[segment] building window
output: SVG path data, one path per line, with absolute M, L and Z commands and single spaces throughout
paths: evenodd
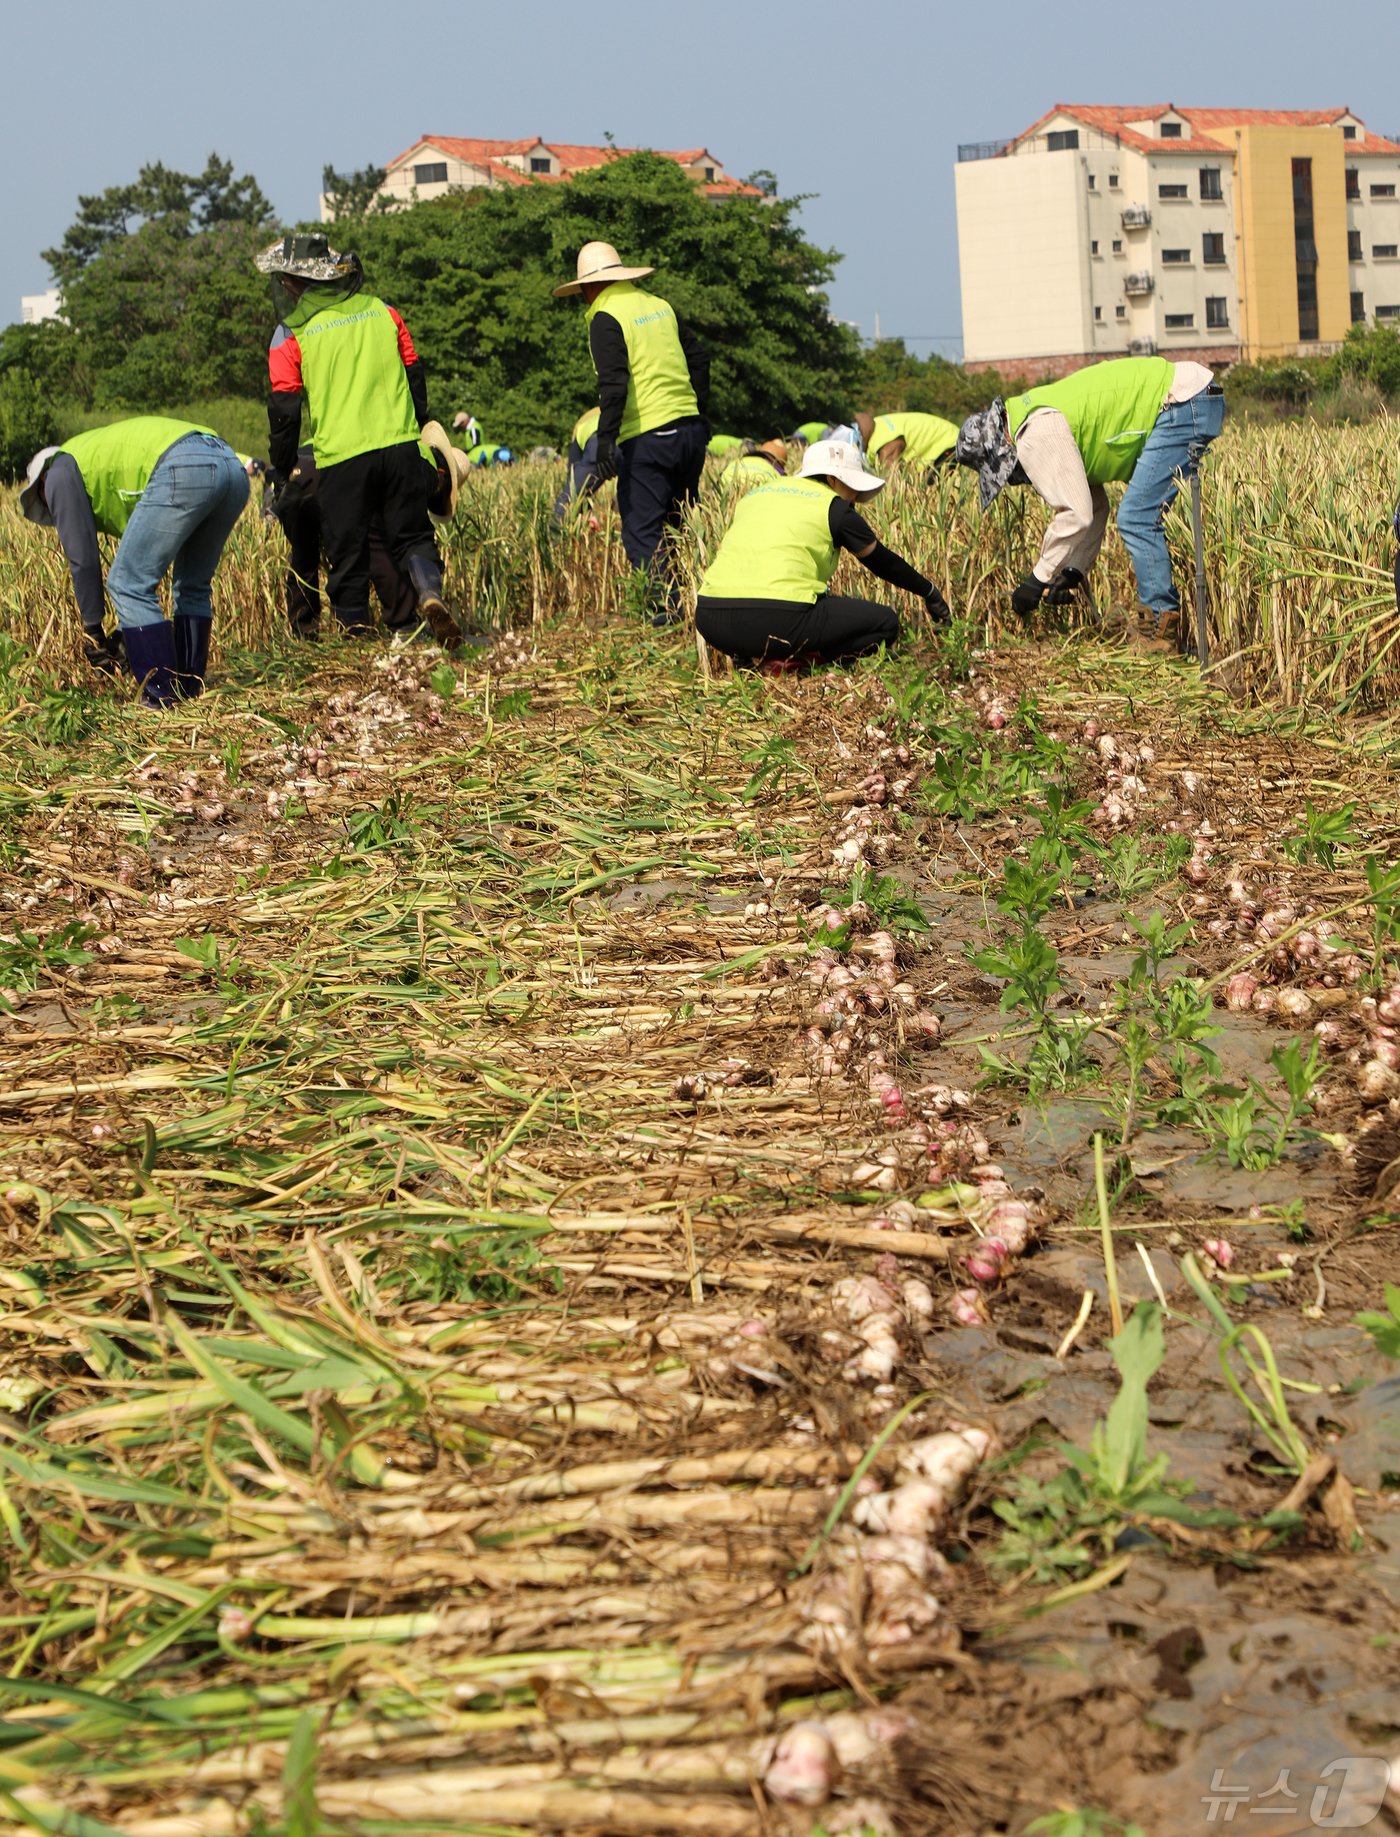
M 1373 183 L 1370 187 L 1370 196 L 1374 199 L 1396 198 L 1397 188 L 1394 183 L 1387 183 L 1377 184 Z
M 1372 257 L 1376 260 L 1394 260 L 1400 257 L 1400 245 L 1392 244 L 1372 245 Z
M 1220 168 L 1201 168 L 1199 172 L 1199 195 L 1202 200 L 1220 200 L 1223 196 Z
M 1295 239 L 1295 262 L 1300 342 L 1316 342 L 1320 337 L 1317 282 L 1317 259 L 1315 239 L 1312 173 L 1311 158 L 1295 158 L 1291 161 Z
M 1364 323 L 1366 318 L 1364 299 L 1364 293 L 1359 291 L 1352 291 L 1350 296 L 1351 318 L 1352 323 Z
M 1119 189 L 1120 183 L 1120 175 L 1116 172 L 1111 172 L 1109 176 L 1109 189 Z
M 1054 151 L 1079 149 L 1079 133 L 1078 129 L 1050 131 L 1047 136 L 1047 150 Z
M 1119 303 L 1116 307 L 1115 312 L 1117 320 L 1125 320 L 1127 310 L 1125 304 Z
M 1161 121 L 1159 128 L 1160 137 L 1164 139 L 1182 139 L 1182 124 L 1178 122 Z
M 1189 248 L 1162 249 L 1162 260 L 1165 265 L 1188 265 L 1192 256 Z
M 1094 308 L 1094 318 L 1097 323 L 1102 321 L 1102 307 L 1097 304 Z
M 1158 186 L 1158 194 L 1160 199 L 1185 199 L 1188 195 L 1188 186 L 1183 183 L 1165 183 Z
M 1363 254 L 1361 233 L 1360 229 L 1349 229 L 1348 234 L 1348 262 L 1359 262 L 1363 260 Z
M 1351 200 L 1360 200 L 1359 169 L 1347 167 L 1346 172 L 1346 197 Z
M 1223 233 L 1204 233 L 1203 238 L 1203 264 L 1208 265 L 1224 265 L 1226 261 L 1225 240 Z
M 549 173 L 551 169 L 551 162 L 549 156 L 532 156 L 530 160 L 530 172 L 535 173 Z
M 1112 240 L 1111 248 L 1114 254 L 1123 254 L 1123 242 L 1121 238 L 1116 238 Z
M 1228 312 L 1228 299 L 1223 296 L 1206 297 L 1206 326 L 1211 329 L 1227 329 L 1229 325 Z
M 414 165 L 414 185 L 425 185 L 447 183 L 447 163 L 442 161 Z
M 1096 190 L 1096 176 L 1092 173 L 1087 174 L 1087 186 L 1089 190 Z
M 1393 320 L 1400 319 L 1400 305 L 1380 305 L 1376 307 L 1375 314 L 1377 320 Z
M 1349 141 L 1354 141 L 1357 137 L 1357 127 L 1353 124 L 1344 124 L 1342 129 L 1344 140 Z
M 711 183 L 715 182 L 716 176 L 716 169 L 712 166 L 707 166 L 703 168 L 703 175 L 705 183 Z
M 1184 330 L 1194 328 L 1194 312 L 1166 314 L 1164 321 L 1167 330 Z

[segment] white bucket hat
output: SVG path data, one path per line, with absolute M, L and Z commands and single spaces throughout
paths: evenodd
M 26 469 L 26 482 L 20 493 L 20 504 L 23 515 L 30 520 L 46 527 L 53 527 L 54 519 L 39 492 L 39 483 L 45 468 L 51 458 L 61 450 L 56 446 L 49 446 L 42 449 L 33 456 Z
M 803 454 L 799 477 L 833 476 L 863 496 L 872 496 L 885 486 L 885 479 L 863 470 L 859 449 L 848 440 L 831 439 L 809 443 Z
M 605 284 L 611 282 L 641 279 L 654 273 L 654 267 L 626 267 L 614 245 L 595 240 L 584 245 L 578 254 L 576 278 L 555 288 L 554 297 L 559 298 L 580 293 L 585 284 Z
M 422 426 L 419 435 L 421 442 L 444 458 L 450 474 L 450 502 L 446 515 L 449 519 L 455 511 L 459 492 L 471 469 L 467 452 L 452 443 L 446 431 L 438 421 L 431 420 Z

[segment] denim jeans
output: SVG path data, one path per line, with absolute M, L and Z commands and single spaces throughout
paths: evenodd
M 1223 426 L 1225 403 L 1224 395 L 1203 391 L 1184 403 L 1168 405 L 1159 414 L 1126 488 L 1117 512 L 1118 528 L 1133 565 L 1140 603 L 1154 612 L 1178 611 L 1181 602 L 1173 583 L 1163 520 L 1177 496 L 1182 479 L 1189 480 L 1198 470 L 1201 457 Z
M 159 623 L 163 616 L 157 589 L 167 570 L 172 569 L 172 604 L 176 617 L 212 618 L 211 582 L 226 541 L 249 497 L 249 480 L 235 453 L 215 436 L 192 434 L 181 437 L 160 457 L 131 515 L 107 576 L 107 590 L 122 629 Z

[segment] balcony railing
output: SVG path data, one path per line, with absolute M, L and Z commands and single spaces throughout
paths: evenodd
M 1135 272 L 1127 275 L 1124 282 L 1124 292 L 1130 296 L 1140 296 L 1152 293 L 1155 285 L 1154 278 L 1150 272 Z
M 959 144 L 957 154 L 958 162 L 963 163 L 988 159 L 1000 156 L 1013 143 L 1011 139 L 998 140 Z

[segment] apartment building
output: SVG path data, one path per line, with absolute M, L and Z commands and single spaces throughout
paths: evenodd
M 1157 352 L 1217 364 L 1327 350 L 1358 320 L 1400 321 L 1400 143 L 1370 131 L 1352 111 L 1276 111 L 1060 104 L 1014 140 L 960 147 L 956 179 L 965 361 L 972 367 L 999 366 L 1051 377 L 1104 357 Z
M 62 315 L 62 302 L 58 290 L 52 288 L 42 293 L 21 296 L 21 323 L 30 324 L 59 319 Z
M 634 150 L 528 140 L 511 141 L 426 135 L 388 164 L 379 197 L 398 207 L 440 196 L 451 189 L 503 188 L 538 181 L 559 182 Z M 716 202 L 735 195 L 759 196 L 757 188 L 730 177 L 712 154 L 703 148 L 660 153 L 675 162 Z M 328 222 L 335 215 L 325 195 L 320 200 L 320 219 Z

